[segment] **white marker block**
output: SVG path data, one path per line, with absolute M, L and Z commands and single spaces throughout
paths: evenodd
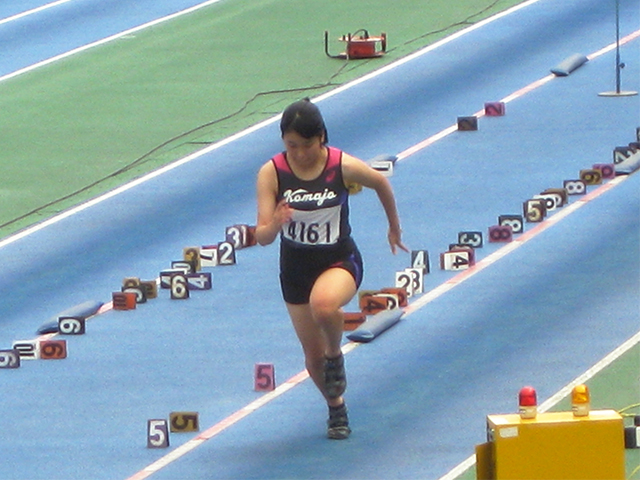
M 543 195 L 548 194 L 553 194 L 558 195 L 561 197 L 561 201 L 558 205 L 558 208 L 565 206 L 568 202 L 568 194 L 566 189 L 564 188 L 549 188 L 540 193 Z
M 568 195 L 582 195 L 586 193 L 587 187 L 586 183 L 582 180 L 564 180 L 563 185 L 566 190 Z
M 399 288 L 404 288 L 407 292 L 407 296 L 410 297 L 419 294 L 423 292 L 424 278 L 424 270 L 421 268 L 408 268 L 402 271 L 396 272 L 395 281 L 395 286 Z
M 212 276 L 211 272 L 199 272 L 197 273 L 186 274 L 188 290 L 208 290 L 212 289 Z
M 147 448 L 165 448 L 169 447 L 169 434 L 168 423 L 166 419 L 151 419 L 147 421 Z
M 171 289 L 171 277 L 175 274 L 186 274 L 185 269 L 179 268 L 181 269 L 168 269 L 161 271 L 159 275 L 160 279 L 160 287 L 163 289 Z
M 234 225 L 225 228 L 225 238 L 226 242 L 231 243 L 236 250 L 244 248 L 248 243 L 248 225 Z
M 218 265 L 218 245 L 210 245 L 208 246 L 202 246 L 200 249 L 200 261 L 202 267 L 214 267 Z
M 556 210 L 562 202 L 562 198 L 558 195 L 554 194 L 541 194 L 533 196 L 533 199 L 543 200 L 544 202 L 546 212 Z
M 58 330 L 60 334 L 65 335 L 81 335 L 85 333 L 85 319 L 81 317 L 68 317 L 62 316 L 58 318 Z
M 427 250 L 415 250 L 411 252 L 411 268 L 417 268 L 422 269 L 425 274 L 430 273 L 430 269 L 429 254 Z
M 475 248 L 481 248 L 483 245 L 483 237 L 482 232 L 476 231 L 464 231 L 458 233 L 458 244 L 462 245 L 466 245 Z
M 35 360 L 40 358 L 40 342 L 37 340 L 24 340 L 13 342 L 12 347 L 13 350 L 18 350 L 21 360 Z
M 476 261 L 475 252 L 476 254 L 475 249 L 469 246 L 465 245 L 456 245 L 449 248 L 449 252 L 453 252 L 464 251 L 468 253 L 469 255 L 469 265 L 470 267 L 475 265 Z
M 171 299 L 179 300 L 188 299 L 189 295 L 188 283 L 186 275 L 181 273 L 171 275 Z
M 538 199 L 528 199 L 523 204 L 523 215 L 527 222 L 537 223 L 543 221 L 546 215 L 546 210 L 545 201 Z
M 402 308 L 408 306 L 407 293 L 404 288 L 394 287 L 385 287 L 380 290 L 381 293 L 389 293 L 393 294 L 397 297 L 398 301 L 398 307 Z
M 440 261 L 441 269 L 445 270 L 454 271 L 468 269 L 471 263 L 470 258 L 470 254 L 468 251 L 458 250 L 453 251 L 448 251 L 440 254 Z
M 625 161 L 630 159 L 635 153 L 633 149 L 627 146 L 620 146 L 614 148 L 613 153 L 613 163 L 617 165 Z
M 511 229 L 511 234 L 521 234 L 524 230 L 524 219 L 522 215 L 500 215 L 498 218 L 498 226 L 509 226 Z M 496 239 L 491 241 L 497 241 Z M 499 235 L 503 236 L 504 234 Z M 508 236 L 511 237 L 511 235 Z
M 18 350 L 12 349 L 8 349 L 4 350 L 0 350 L 0 369 L 12 369 L 20 367 L 20 354 Z
M 183 260 L 179 260 L 175 261 L 171 261 L 171 268 L 174 269 L 179 269 L 183 270 L 185 274 L 190 273 L 194 273 L 195 271 L 194 265 L 191 261 Z
M 229 242 L 220 242 L 218 245 L 218 265 L 236 265 L 236 260 L 235 249 L 233 245 Z
M 394 164 L 392 161 L 384 160 L 377 160 L 370 163 L 371 168 L 372 168 L 380 173 L 384 176 L 389 177 L 393 175 Z

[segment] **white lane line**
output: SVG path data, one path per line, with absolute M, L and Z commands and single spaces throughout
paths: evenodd
M 42 61 L 15 71 L 0 77 L 0 82 L 6 81 L 45 66 L 70 57 L 77 54 L 98 46 L 103 45 L 128 35 L 130 35 L 190 13 L 194 12 L 203 8 L 219 2 L 220 0 L 209 0 L 205 2 L 186 9 L 132 28 L 91 43 L 74 49 Z
M 28 16 L 34 14 L 36 14 L 43 11 L 63 4 L 73 0 L 58 0 L 27 11 L 7 17 L 3 19 L 0 19 L 0 25 L 6 24 Z

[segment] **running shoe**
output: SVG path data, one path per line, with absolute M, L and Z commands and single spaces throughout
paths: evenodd
M 340 407 L 329 407 L 329 414 L 327 435 L 329 439 L 334 439 L 338 440 L 347 439 L 351 432 L 348 419 L 346 404 L 343 403 Z
M 325 358 L 324 374 L 325 380 L 325 393 L 330 398 L 337 398 L 341 396 L 346 389 L 347 382 L 346 381 L 346 375 L 344 365 L 344 358 L 341 353 L 340 356 L 333 359 Z

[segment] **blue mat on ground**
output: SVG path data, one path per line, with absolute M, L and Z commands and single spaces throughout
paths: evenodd
M 588 62 L 588 58 L 584 55 L 580 54 L 574 54 L 564 60 L 556 66 L 551 69 L 552 73 L 557 76 L 567 76 L 584 64 Z
M 96 314 L 103 304 L 103 302 L 93 300 L 89 300 L 61 312 L 46 323 L 39 327 L 36 333 L 40 335 L 51 333 L 58 333 L 59 329 L 58 322 L 60 317 L 68 317 L 85 319 Z
M 396 309 L 383 311 L 373 316 L 362 324 L 358 329 L 347 335 L 348 339 L 355 342 L 366 343 L 370 342 L 378 336 L 399 322 L 404 313 L 403 309 L 400 308 Z

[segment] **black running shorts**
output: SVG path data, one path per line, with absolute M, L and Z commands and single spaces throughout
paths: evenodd
M 358 289 L 362 281 L 363 275 L 363 262 L 359 251 L 353 240 L 349 238 L 335 246 L 321 247 L 296 247 L 282 238 L 280 249 L 280 281 L 284 301 L 290 304 L 309 304 L 310 293 L 317 278 L 325 271 L 331 268 L 342 268 L 348 271 L 353 277 Z

